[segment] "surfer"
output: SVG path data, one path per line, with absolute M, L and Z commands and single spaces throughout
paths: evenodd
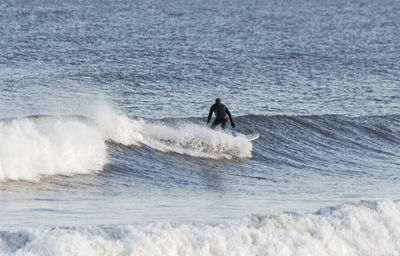
M 207 124 L 208 124 L 212 116 L 212 112 L 213 114 L 214 112 L 216 117 L 211 126 L 213 130 L 217 125 L 221 124 L 221 128 L 225 130 L 227 121 L 227 115 L 228 115 L 231 122 L 231 125 L 233 129 L 235 126 L 231 114 L 229 110 L 225 105 L 221 103 L 221 101 L 218 97 L 215 101 L 215 104 L 212 105 L 208 116 Z

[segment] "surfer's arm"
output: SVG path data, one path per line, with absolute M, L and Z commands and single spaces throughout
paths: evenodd
M 231 125 L 234 129 L 235 125 L 233 121 L 231 114 L 228 108 L 226 107 L 225 106 L 225 111 L 227 114 L 231 122 Z
M 207 121 L 207 125 L 208 124 L 212 116 L 212 115 L 214 108 L 213 109 L 214 105 L 212 105 L 210 109 Z

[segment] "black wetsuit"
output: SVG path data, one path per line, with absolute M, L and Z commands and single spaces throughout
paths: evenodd
M 229 110 L 224 104 L 220 103 L 216 103 L 211 106 L 210 111 L 208 117 L 207 123 L 209 122 L 212 116 L 212 112 L 213 114 L 214 112 L 216 117 L 211 126 L 212 130 L 213 129 L 218 125 L 221 124 L 221 126 L 224 130 L 226 127 L 227 119 L 227 115 L 228 115 L 231 121 L 231 123 L 232 127 L 236 127 L 235 126 L 233 122 L 231 114 Z

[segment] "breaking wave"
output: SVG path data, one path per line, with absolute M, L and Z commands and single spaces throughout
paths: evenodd
M 118 144 L 124 147 L 148 147 L 154 150 L 211 159 L 246 159 L 252 157 L 253 145 L 242 134 L 259 133 L 262 137 L 255 142 L 257 149 L 255 158 L 261 161 L 267 161 L 272 165 L 277 163 L 300 168 L 305 165 L 312 168 L 323 169 L 327 172 L 346 169 L 347 161 L 361 172 L 365 165 L 375 164 L 377 169 L 390 164 L 398 167 L 398 161 L 392 160 L 400 157 L 400 115 L 349 117 L 337 115 L 306 116 L 262 116 L 252 115 L 236 117 L 237 129 L 240 133 L 234 133 L 208 129 L 201 118 L 151 120 L 130 117 L 116 113 L 110 108 L 104 108 L 89 117 L 79 116 L 35 116 L 0 120 L 0 180 L 37 180 L 46 175 L 69 175 L 101 171 L 106 164 L 112 161 L 109 157 L 109 144 Z M 366 156 L 375 161 L 366 161 Z
M 58 227 L 43 229 L 35 229 L 12 232 L 4 231 L 0 232 L 0 255 L 44 255 L 73 255 L 202 255 L 303 255 L 397 255 L 400 250 L 400 203 L 396 201 L 383 201 L 373 202 L 363 201 L 356 203 L 347 203 L 334 207 L 322 208 L 314 214 L 292 213 L 284 213 L 277 215 L 256 215 L 240 220 L 213 225 L 189 224 L 176 225 L 172 224 L 150 223 L 137 226 L 128 225 L 118 226 Z
M 216 158 L 242 158 L 251 157 L 252 144 L 243 136 L 237 136 L 221 131 L 214 131 L 205 126 L 183 121 L 174 125 L 159 121 L 146 121 L 142 119 L 134 119 L 115 113 L 109 109 L 105 109 L 89 118 L 81 116 L 32 116 L 23 118 L 0 120 L 0 174 L 0 180 L 37 180 L 44 175 L 72 175 L 78 173 L 87 173 L 102 170 L 103 166 L 109 162 L 107 151 L 107 142 L 116 143 L 128 146 L 137 146 L 146 145 L 156 150 L 164 152 L 173 152 L 197 157 Z

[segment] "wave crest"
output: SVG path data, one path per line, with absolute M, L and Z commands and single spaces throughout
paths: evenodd
M 238 158 L 251 157 L 252 144 L 243 136 L 237 136 L 217 130 L 212 130 L 207 127 L 190 123 L 166 124 L 168 123 L 146 121 L 142 119 L 133 119 L 123 115 L 117 114 L 107 108 L 90 118 L 79 116 L 34 116 L 18 119 L 0 120 L 0 181 L 9 180 L 28 180 L 35 181 L 45 175 L 53 175 L 57 174 L 68 175 L 98 171 L 109 161 L 107 154 L 107 141 L 128 146 L 137 146 L 146 145 L 158 151 L 190 155 L 195 157 L 220 158 Z
M 12 179 L 37 180 L 40 176 L 58 174 L 69 175 L 77 173 L 85 173 L 95 170 L 100 170 L 107 161 L 106 146 L 100 133 L 90 124 L 74 118 L 40 117 L 33 117 L 20 119 L 11 120 L 0 123 L 0 139 L 2 142 L 0 145 L 0 180 L 5 180 Z

